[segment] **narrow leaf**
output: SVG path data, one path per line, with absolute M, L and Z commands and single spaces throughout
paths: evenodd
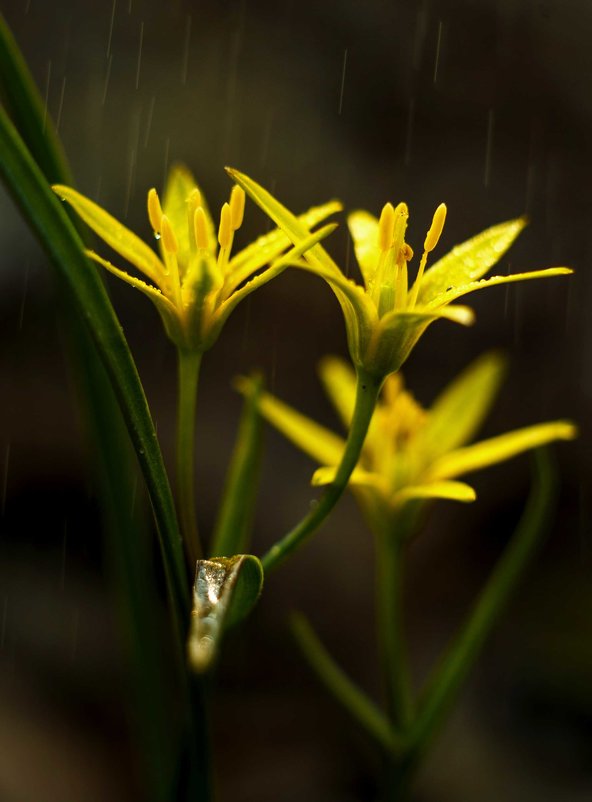
M 252 391 L 246 397 L 233 453 L 227 475 L 217 522 L 214 531 L 210 553 L 212 557 L 225 556 L 245 552 L 248 546 L 258 485 L 258 478 L 262 445 L 262 433 L 261 418 L 258 407 L 263 386 L 262 378 L 255 377 L 252 381 Z
M 376 705 L 344 672 L 327 651 L 305 617 L 295 612 L 291 620 L 292 631 L 308 663 L 326 688 L 364 730 L 388 753 L 398 756 L 402 750 L 402 739 L 391 727 L 383 714 Z
M 549 456 L 544 450 L 535 454 L 532 488 L 522 517 L 515 532 L 462 628 L 447 650 L 443 658 L 425 687 L 416 721 L 410 733 L 407 760 L 411 767 L 417 764 L 454 702 L 464 681 L 475 662 L 487 637 L 501 616 L 549 526 L 555 508 L 557 492 L 557 482 Z
M 145 478 L 158 527 L 167 579 L 179 630 L 183 629 L 187 595 L 183 553 L 172 497 L 161 454 L 141 383 L 120 326 L 96 272 L 84 255 L 82 243 L 60 203 L 49 187 L 5 113 L 0 106 L 0 171 L 8 187 L 27 218 L 61 277 L 68 285 L 94 339 L 113 386 Z

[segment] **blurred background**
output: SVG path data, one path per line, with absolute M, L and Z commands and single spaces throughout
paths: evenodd
M 415 786 L 416 801 L 526 800 L 576 802 L 592 796 L 592 564 L 590 476 L 592 456 L 587 412 L 592 394 L 591 235 L 592 5 L 584 0 L 397 0 L 364 2 L 90 0 L 3 0 L 2 7 L 62 137 L 79 188 L 147 239 L 146 190 L 161 187 L 169 164 L 182 159 L 192 168 L 214 211 L 228 198 L 227 163 L 250 174 L 296 212 L 338 196 L 346 206 L 378 212 L 386 201 L 406 200 L 411 212 L 408 241 L 418 249 L 437 204 L 448 203 L 448 221 L 436 255 L 493 224 L 526 213 L 532 222 L 495 272 L 570 265 L 576 276 L 498 288 L 470 297 L 478 322 L 469 332 L 441 321 L 423 337 L 404 370 L 407 383 L 424 406 L 472 359 L 490 347 L 502 349 L 509 357 L 508 379 L 483 435 L 560 417 L 572 417 L 582 427 L 579 441 L 553 449 L 563 478 L 560 505 L 551 535 L 491 639 Z M 98 518 L 97 494 L 48 265 L 7 194 L 0 194 L 0 711 L 0 798 L 9 802 L 140 800 L 142 793 L 127 701 L 125 655 Z M 272 578 L 249 625 L 227 643 L 216 688 L 213 720 L 219 800 L 338 802 L 376 799 L 379 768 L 371 746 L 318 686 L 292 642 L 285 620 L 290 609 L 304 609 L 334 656 L 377 698 L 380 694 L 374 634 L 372 543 L 352 500 L 347 496 L 321 533 Z M 230 381 L 237 374 L 261 368 L 275 394 L 329 426 L 338 426 L 316 376 L 316 363 L 326 353 L 346 354 L 344 326 L 332 291 L 317 278 L 293 270 L 266 286 L 238 308 L 204 362 L 199 404 L 199 515 L 202 531 L 211 530 L 241 407 Z M 410 553 L 405 616 L 418 681 L 457 627 L 512 531 L 529 490 L 530 461 L 526 456 L 474 477 L 480 500 L 469 508 L 441 501 Z M 151 303 L 110 277 L 109 290 L 138 365 L 169 465 L 174 431 L 175 357 Z M 314 464 L 269 429 L 252 551 L 260 554 L 301 517 L 316 494 L 308 485 Z M 357 274 L 344 222 L 326 245 L 347 273 Z M 265 217 L 250 203 L 237 248 L 268 228 Z

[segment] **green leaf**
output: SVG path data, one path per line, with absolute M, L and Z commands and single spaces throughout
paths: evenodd
M 391 727 L 383 714 L 376 705 L 345 673 L 336 663 L 323 645 L 307 620 L 302 614 L 294 613 L 291 619 L 292 631 L 308 663 L 326 688 L 366 732 L 371 735 L 386 752 L 398 756 L 402 750 L 402 739 Z
M 191 668 L 198 673 L 203 674 L 212 667 L 217 656 L 224 631 L 246 617 L 257 601 L 262 590 L 264 577 L 260 561 L 252 555 L 236 555 L 229 558 L 221 557 L 197 561 L 196 576 L 194 585 L 192 618 L 188 639 L 188 657 Z
M 535 453 L 532 487 L 524 512 L 516 530 L 467 619 L 428 681 L 422 695 L 418 715 L 409 735 L 406 761 L 410 770 L 417 765 L 454 702 L 464 681 L 475 662 L 486 639 L 506 608 L 511 596 L 522 577 L 549 526 L 555 509 L 558 485 L 553 466 L 548 454 L 544 450 Z
M 483 355 L 473 362 L 443 390 L 430 409 L 425 426 L 418 434 L 414 446 L 430 460 L 440 456 L 470 441 L 478 430 L 493 404 L 506 371 L 506 362 L 498 352 L 491 352 Z
M 0 107 L 0 171 L 10 191 L 24 213 L 62 279 L 66 282 L 93 338 L 113 386 L 144 475 L 158 527 L 166 575 L 179 633 L 183 631 L 186 614 L 187 587 L 181 540 L 178 529 L 173 501 L 156 435 L 140 380 L 119 323 L 95 269 L 86 259 L 81 241 L 58 199 L 51 190 L 4 111 Z
M 210 553 L 211 557 L 226 556 L 247 551 L 257 491 L 259 470 L 262 447 L 262 426 L 258 406 L 263 386 L 263 379 L 255 376 L 252 380 L 252 391 L 246 397 L 233 453 L 227 474 L 220 510 L 214 531 Z
M 519 218 L 491 227 L 465 242 L 456 246 L 446 255 L 425 272 L 419 288 L 418 304 L 427 304 L 451 287 L 456 287 L 480 278 L 485 275 L 492 266 L 498 262 L 513 243 L 527 223 L 526 218 Z

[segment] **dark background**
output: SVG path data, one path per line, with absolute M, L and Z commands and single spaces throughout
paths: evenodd
M 541 420 L 570 416 L 581 425 L 581 439 L 555 449 L 563 480 L 560 506 L 551 536 L 487 647 L 416 785 L 417 800 L 585 800 L 592 794 L 592 617 L 588 408 L 592 391 L 591 249 L 592 5 L 584 0 L 445 2 L 198 2 L 5 0 L 2 6 L 64 141 L 79 188 L 147 238 L 145 192 L 161 185 L 168 164 L 183 159 L 192 168 L 215 211 L 231 188 L 222 168 L 228 163 L 254 176 L 296 212 L 334 197 L 376 213 L 388 199 L 410 206 L 409 242 L 419 246 L 437 203 L 448 203 L 448 221 L 437 254 L 492 224 L 527 212 L 532 222 L 497 270 L 502 272 L 566 264 L 576 269 L 574 277 L 494 289 L 469 298 L 478 318 L 473 331 L 438 322 L 422 339 L 404 370 L 407 382 L 424 405 L 478 353 L 499 347 L 510 355 L 509 378 L 483 433 L 490 435 Z M 96 495 L 46 262 L 7 195 L 2 194 L 0 286 L 0 799 L 14 802 L 139 799 L 124 696 L 124 661 L 97 520 Z M 377 765 L 370 746 L 318 687 L 293 645 L 285 623 L 289 608 L 303 608 L 352 676 L 379 695 L 373 627 L 371 542 L 351 499 L 346 497 L 325 529 L 272 579 L 248 627 L 226 645 L 215 703 L 215 737 L 220 800 L 373 800 Z M 328 425 L 337 425 L 315 377 L 315 363 L 326 353 L 346 354 L 344 327 L 334 296 L 319 279 L 294 271 L 283 275 L 238 307 L 204 363 L 199 412 L 199 516 L 204 533 L 211 527 L 240 408 L 230 380 L 238 373 L 260 367 L 275 393 Z M 513 529 L 529 487 L 529 461 L 525 457 L 474 477 L 480 500 L 470 508 L 441 501 L 408 558 L 407 619 L 417 677 L 422 677 L 466 609 Z M 167 459 L 172 457 L 175 386 L 174 354 L 152 305 L 125 285 L 109 280 L 112 297 L 140 369 Z M 308 484 L 313 464 L 269 430 L 253 552 L 260 553 L 301 516 L 314 495 Z M 245 244 L 269 225 L 251 204 L 236 244 Z M 344 224 L 327 245 L 339 263 L 354 271 Z

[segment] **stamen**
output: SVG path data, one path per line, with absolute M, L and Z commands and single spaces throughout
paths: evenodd
M 201 194 L 197 188 L 194 188 L 190 193 L 187 199 L 187 221 L 190 245 L 192 249 L 195 243 L 194 236 L 194 215 L 195 211 L 201 204 Z
M 245 191 L 240 187 L 235 185 L 231 192 L 230 201 L 231 223 L 232 228 L 235 232 L 240 227 L 243 221 L 245 204 Z
M 437 245 L 443 229 L 446 217 L 447 209 L 446 205 L 442 203 L 437 208 L 433 216 L 432 224 L 426 235 L 424 246 L 424 251 L 421 258 L 416 279 L 409 297 L 409 307 L 414 308 L 417 301 L 421 281 L 423 277 L 428 255 Z
M 442 232 L 446 218 L 447 208 L 445 204 L 441 203 L 437 208 L 434 214 L 431 226 L 427 233 L 424 245 L 424 250 L 429 253 L 436 247 Z
M 208 240 L 207 225 L 205 211 L 201 205 L 194 210 L 193 225 L 193 230 L 196 244 L 198 249 L 207 249 L 209 245 Z
M 395 223 L 395 209 L 391 203 L 386 203 L 383 207 L 379 221 L 378 236 L 378 243 L 381 251 L 386 251 L 390 249 L 393 239 Z
M 165 251 L 171 254 L 176 254 L 178 250 L 178 245 L 176 237 L 167 216 L 163 214 L 161 218 L 161 229 L 162 241 Z
M 153 188 L 149 190 L 147 200 L 147 208 L 149 221 L 155 234 L 160 235 L 163 214 L 159 198 L 156 189 Z
M 224 203 L 221 210 L 220 218 L 220 222 L 218 234 L 218 240 L 219 244 L 222 249 L 228 249 L 232 246 L 233 233 L 230 204 Z

